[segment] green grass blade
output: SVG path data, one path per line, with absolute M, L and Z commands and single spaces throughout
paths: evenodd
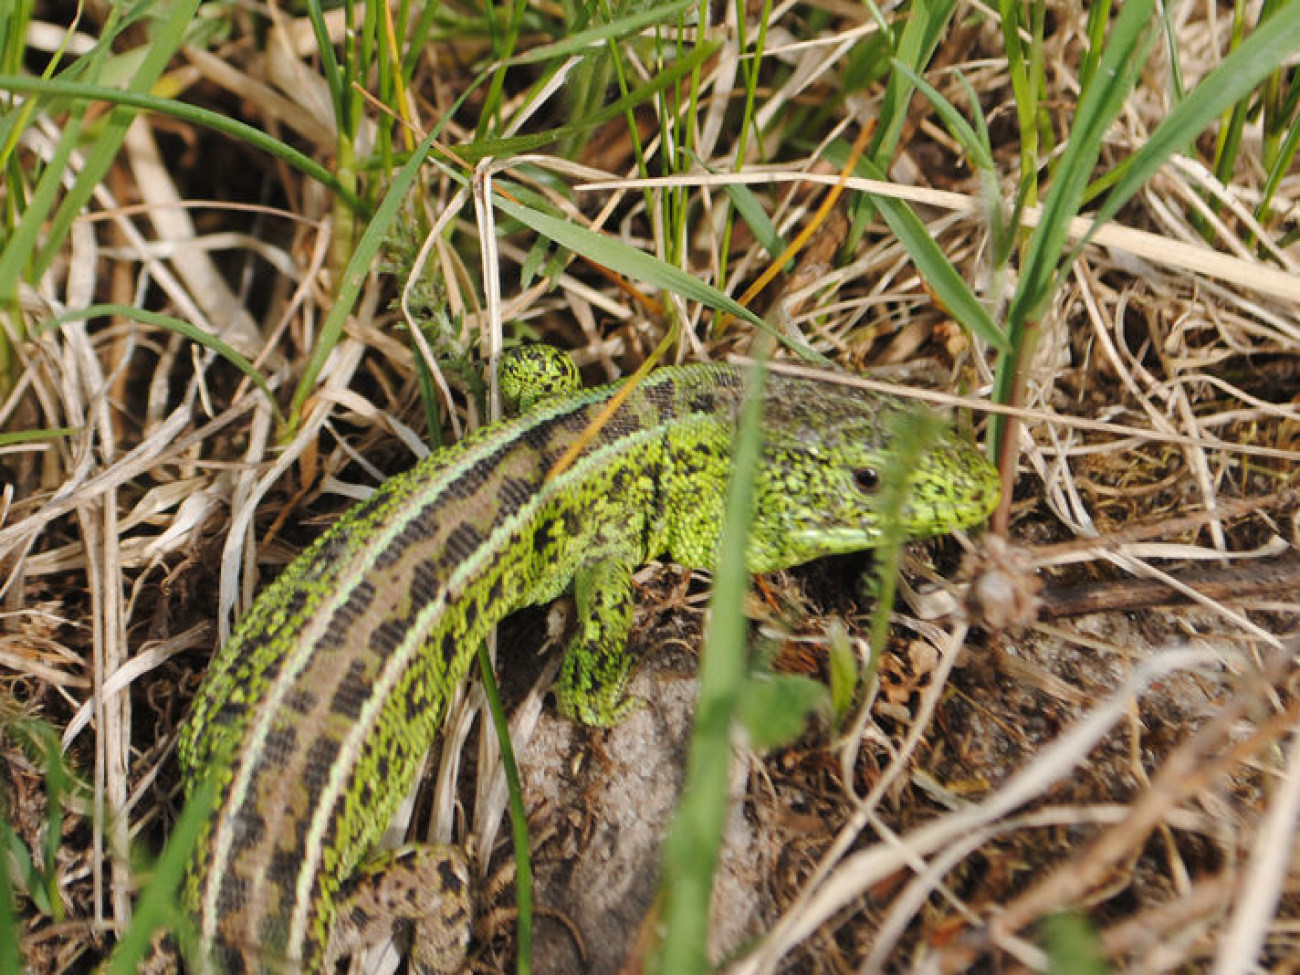
M 357 244 L 343 273 L 335 300 L 321 327 L 317 342 L 294 393 L 286 433 L 292 435 L 301 421 L 301 412 L 329 355 L 340 340 L 344 327 L 377 254 L 387 237 L 391 225 L 398 215 L 406 194 L 418 175 L 440 129 L 436 128 L 427 134 L 390 184 L 384 198 Z
M 513 0 L 509 8 L 510 17 L 504 35 L 495 31 L 496 17 L 489 15 L 488 26 L 493 29 L 491 35 L 492 51 L 498 64 L 492 72 L 488 89 L 475 134 L 476 138 L 482 139 L 496 119 L 502 103 L 505 79 L 508 65 L 517 45 L 528 0 Z
M 347 204 L 359 213 L 364 212 L 365 205 L 354 195 L 328 170 L 298 150 L 258 129 L 237 120 L 197 106 L 167 98 L 73 82 L 49 81 L 16 76 L 0 76 L 0 90 L 52 97 L 63 97 L 105 102 L 169 116 L 229 135 L 265 151 L 320 183 L 343 198 Z
M 187 918 L 181 910 L 177 895 L 187 860 L 212 813 L 216 799 L 215 782 L 206 778 L 191 794 L 155 866 L 153 876 L 138 898 L 132 922 L 117 945 L 107 968 L 108 975 L 132 975 L 140 970 L 141 963 L 149 949 L 152 935 L 160 927 L 166 926 L 175 930 L 182 943 L 192 942 L 184 928 Z
M 1047 303 L 1053 293 L 1055 276 L 1067 238 L 1070 223 L 1079 210 L 1106 133 L 1127 99 L 1152 38 L 1153 0 L 1131 0 L 1121 8 L 1100 61 L 1095 84 L 1084 92 L 1072 126 L 1069 141 L 1056 169 L 1039 222 L 1028 245 L 1019 283 L 1007 315 L 1012 339 L 1016 345 L 1017 329 Z
M 62 177 L 79 142 L 85 105 L 76 105 L 65 122 L 60 138 L 48 165 L 43 170 L 18 224 L 0 251 L 0 303 L 7 304 L 15 299 L 23 272 L 29 266 L 47 222 L 62 189 Z
M 895 60 L 912 68 L 915 75 L 931 58 L 955 7 L 955 0 L 913 0 L 909 16 L 905 17 L 894 55 Z M 885 168 L 888 160 L 892 158 L 907 117 L 907 111 L 913 92 L 911 78 L 905 74 L 891 73 L 879 112 L 879 126 L 873 137 L 867 156 L 879 166 Z
M 329 89 L 337 123 L 341 131 L 346 122 L 348 100 L 350 96 L 347 82 L 330 39 L 320 0 L 309 0 L 306 4 L 306 12 L 313 31 L 322 74 Z M 350 4 L 351 0 L 344 0 Z
M 1021 4 L 1016 0 L 999 0 L 999 22 L 1002 30 L 1008 73 L 1013 94 L 1019 134 L 1020 182 L 1031 201 L 1036 201 L 1035 186 L 1038 151 L 1034 120 L 1037 110 L 1037 87 L 1032 84 L 1026 66 L 1029 62 L 1019 31 L 1021 19 Z
M 19 950 L 19 929 L 15 910 L 13 885 L 10 878 L 10 860 L 7 853 L 14 835 L 4 818 L 0 816 L 0 853 L 4 858 L 0 865 L 0 975 L 19 975 L 23 970 L 21 954 Z
M 883 218 L 908 252 L 915 266 L 948 312 L 967 330 L 1001 351 L 1009 351 L 1008 339 L 912 210 L 902 201 L 871 193 L 874 203 Z M 855 167 L 855 175 L 884 182 L 887 176 L 869 161 L 860 159 Z M 829 146 L 825 156 L 838 168 L 843 166 L 848 157 L 849 147 L 842 141 Z
M 516 975 L 530 975 L 532 968 L 533 920 L 533 886 L 527 812 L 523 801 L 521 780 L 510 737 L 509 723 L 501 701 L 486 642 L 480 644 L 477 657 L 490 716 L 501 752 L 502 767 L 507 781 L 513 848 L 515 856 L 516 926 Z
M 743 184 L 726 184 L 723 188 L 734 210 L 770 257 L 775 258 L 781 255 L 787 249 L 788 241 L 780 234 L 779 230 L 769 217 L 758 198 L 748 186 Z
M 904 412 L 891 419 L 890 443 L 894 446 L 881 472 L 880 500 L 883 534 L 874 554 L 874 589 L 875 601 L 870 626 L 868 663 L 860 678 L 863 686 L 870 689 L 876 679 L 888 640 L 890 621 L 900 575 L 901 553 L 907 538 L 903 528 L 902 513 L 908 501 L 912 472 L 917 469 L 925 452 L 940 437 L 944 427 L 943 421 L 933 414 L 918 409 Z
M 111 113 L 107 122 L 87 154 L 84 166 L 51 220 L 43 247 L 38 251 L 30 271 L 32 281 L 39 279 L 60 251 L 73 222 L 80 214 L 116 157 L 135 112 L 119 106 Z M 128 91 L 137 94 L 145 94 L 152 88 L 181 44 L 198 8 L 200 0 L 176 0 L 164 19 L 156 25 L 138 69 L 128 85 Z
M 519 204 L 498 194 L 494 203 L 500 210 L 556 243 L 630 279 L 640 281 L 748 322 L 771 334 L 808 360 L 825 364 L 825 358 L 803 343 L 777 332 L 761 318 L 728 296 L 686 272 L 621 242 L 559 218 Z
M 121 304 L 105 303 L 66 312 L 42 323 L 40 331 L 48 330 L 69 321 L 88 320 L 99 317 L 116 316 L 142 322 L 174 332 L 216 353 L 246 375 L 266 396 L 277 418 L 282 418 L 273 393 L 268 383 L 252 363 L 221 339 L 179 318 Z
M 1255 213 L 1258 219 L 1266 225 L 1270 222 L 1269 213 L 1274 198 L 1283 178 L 1289 174 L 1292 162 L 1300 145 L 1300 120 L 1291 117 L 1290 123 L 1280 143 L 1267 175 Z
M 752 507 L 753 481 L 761 453 L 762 388 L 766 370 L 760 359 L 750 370 L 736 439 L 718 562 L 710 603 L 710 615 L 700 667 L 700 686 L 696 718 L 690 745 L 683 793 L 664 845 L 662 895 L 665 935 L 660 943 L 655 971 L 661 975 L 701 975 L 708 969 L 707 951 L 712 885 L 728 808 L 732 720 L 747 677 L 747 627 L 743 607 L 749 580 L 745 557 Z
M 892 53 L 894 59 L 912 68 L 914 74 L 919 74 L 932 57 L 955 6 L 953 0 L 917 0 L 912 4 Z M 864 157 L 882 172 L 887 171 L 897 148 L 897 142 L 907 118 L 907 110 L 914 90 L 909 76 L 891 71 L 878 115 L 878 124 Z M 847 252 L 856 248 L 875 212 L 876 198 L 865 195 L 857 197 L 853 206 L 851 223 L 844 247 Z
M 1014 403 L 1021 365 L 1032 356 L 1037 334 L 1036 317 L 1050 300 L 1069 258 L 1062 260 L 1070 225 L 1082 204 L 1107 131 L 1123 107 L 1141 69 L 1154 36 L 1154 0 L 1129 0 L 1120 10 L 1099 61 L 1093 84 L 1083 92 L 1071 129 L 1069 140 L 1054 172 L 1038 224 L 1025 249 L 1020 277 L 1008 308 L 1006 329 L 1013 351 L 1000 361 L 995 381 L 994 401 L 1005 404 Z M 995 456 L 1001 456 L 1008 418 L 995 415 L 991 428 L 991 442 Z
M 607 41 L 630 36 L 648 27 L 670 21 L 678 15 L 698 5 L 698 0 L 674 0 L 672 2 L 652 7 L 636 13 L 614 19 L 600 25 L 570 34 L 559 41 L 533 48 L 522 54 L 514 56 L 507 62 L 510 66 L 548 62 L 562 59 L 585 52 Z
M 1096 74 L 1101 54 L 1104 47 L 1105 29 L 1109 22 L 1111 7 L 1111 0 L 1095 0 L 1089 5 L 1086 34 L 1089 39 L 1088 49 L 1080 66 L 1079 79 L 1080 90 L 1087 90 Z
M 83 427 L 58 427 L 54 428 L 31 429 L 11 432 L 0 432 L 0 447 L 4 447 L 74 436 L 82 431 Z
M 993 170 L 994 163 L 986 129 L 981 124 L 981 131 L 977 132 L 953 105 L 909 66 L 896 58 L 892 62 L 895 69 L 903 74 L 933 106 L 951 135 L 957 140 L 968 157 L 973 167 L 983 170 Z M 979 108 L 977 100 L 973 104 L 975 111 Z
M 1246 98 L 1263 79 L 1286 63 L 1300 47 L 1300 3 L 1288 3 L 1268 19 L 1266 29 L 1257 30 L 1205 77 L 1187 97 L 1169 113 L 1138 152 L 1134 155 L 1098 210 L 1088 237 L 1114 216 L 1169 157 L 1185 148 L 1230 105 Z
M 543 132 L 510 137 L 481 139 L 455 147 L 456 156 L 471 164 L 489 156 L 506 157 L 532 151 L 557 141 L 581 136 L 593 128 L 622 115 L 629 109 L 644 103 L 666 89 L 674 87 L 711 57 L 721 46 L 716 43 L 702 44 L 657 74 L 647 83 L 596 111 L 574 122 Z

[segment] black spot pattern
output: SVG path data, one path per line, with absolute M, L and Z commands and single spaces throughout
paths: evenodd
M 333 714 L 353 720 L 359 717 L 364 703 L 369 697 L 369 686 L 371 682 L 369 678 L 369 657 L 358 657 L 349 662 L 347 675 L 340 683 L 331 703 L 330 709 Z
M 315 801 L 323 790 L 341 746 L 339 741 L 328 735 L 319 735 L 309 748 L 307 762 L 304 773 L 304 784 L 306 785 L 314 807 Z

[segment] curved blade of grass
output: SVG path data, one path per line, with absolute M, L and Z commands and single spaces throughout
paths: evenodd
M 342 276 L 335 300 L 321 327 L 317 343 L 295 390 L 285 435 L 291 436 L 299 424 L 303 407 L 327 358 L 339 341 L 344 327 L 379 249 L 388 235 L 390 226 L 397 216 L 406 194 L 430 151 L 439 130 L 435 128 L 427 134 L 394 178 L 351 256 Z
M 44 244 L 37 253 L 30 270 L 33 281 L 40 278 L 62 248 L 73 221 L 81 212 L 116 157 L 135 113 L 119 106 L 111 114 L 86 154 L 85 161 L 72 186 L 58 207 L 49 226 Z M 147 93 L 161 76 L 174 53 L 178 50 L 199 6 L 199 0 L 177 0 L 154 25 L 142 61 L 127 86 L 128 91 L 138 94 Z
M 1070 221 L 1077 215 L 1106 133 L 1122 107 L 1145 60 L 1144 55 L 1153 37 L 1153 0 L 1132 0 L 1122 5 L 1102 55 L 1093 85 L 1084 92 L 1070 130 L 1068 143 L 1053 176 L 1052 184 L 1044 201 L 1042 215 L 1028 245 L 1022 272 L 1008 311 L 1008 327 L 1015 346 L 1022 325 L 1047 303 L 1053 293 L 1055 276 L 1067 238 Z
M 87 320 L 100 317 L 117 316 L 156 326 L 177 333 L 214 352 L 244 373 L 265 394 L 278 421 L 283 419 L 270 386 L 250 361 L 221 339 L 179 318 L 120 304 L 104 303 L 66 312 L 42 323 L 37 331 L 44 331 L 70 321 Z
M 906 249 L 918 271 L 944 307 L 961 326 L 1004 353 L 1011 348 L 1006 336 L 931 236 L 925 226 L 905 202 L 880 195 L 869 194 L 884 220 Z M 884 182 L 888 180 L 885 173 L 866 159 L 860 159 L 854 168 L 855 175 Z M 841 140 L 829 146 L 825 156 L 838 169 L 848 157 L 849 147 Z
M 0 79 L 0 90 L 50 97 L 62 97 L 90 101 L 100 101 L 172 117 L 233 136 L 267 152 L 338 194 L 354 210 L 363 214 L 366 206 L 328 170 L 298 150 L 258 129 L 237 120 L 203 108 L 173 99 L 73 82 L 51 81 L 16 76 L 2 75 Z
M 982 124 L 980 134 L 971 126 L 957 109 L 936 89 L 904 62 L 894 57 L 892 63 L 894 68 L 903 74 L 930 103 L 939 114 L 950 134 L 959 142 L 971 163 L 975 168 L 992 170 L 994 165 L 986 128 Z M 972 108 L 977 111 L 979 107 L 977 100 Z
M 827 365 L 825 357 L 798 340 L 782 334 L 757 315 L 728 296 L 688 273 L 628 245 L 562 219 L 522 205 L 498 194 L 493 202 L 500 210 L 558 244 L 584 256 L 587 260 L 623 275 L 744 320 L 770 334 L 809 361 Z
M 205 778 L 192 792 L 156 864 L 153 875 L 139 897 L 132 922 L 121 938 L 106 968 L 109 975 L 129 975 L 138 971 L 149 948 L 153 932 L 163 925 L 172 927 L 183 948 L 188 948 L 191 956 L 198 955 L 192 931 L 187 929 L 188 919 L 181 910 L 177 896 L 186 862 L 215 806 L 217 791 L 214 780 Z
M 698 6 L 698 0 L 675 0 L 669 3 L 647 9 L 641 12 L 609 21 L 598 26 L 573 33 L 556 42 L 531 49 L 525 53 L 513 57 L 506 63 L 511 66 L 551 61 L 580 53 L 612 39 L 618 39 L 640 31 L 646 28 L 672 19 L 682 12 Z
M 1300 3 L 1289 3 L 1284 5 L 1199 83 L 1189 95 L 1169 113 L 1138 152 L 1128 160 L 1120 177 L 1098 210 L 1088 238 L 1115 214 L 1168 158 L 1192 143 L 1199 134 L 1233 103 L 1246 98 L 1259 83 L 1287 62 L 1300 46 Z
M 647 101 L 660 92 L 674 87 L 711 57 L 722 45 L 715 42 L 700 45 L 655 76 L 644 85 L 579 120 L 544 132 L 510 137 L 482 139 L 455 146 L 456 156 L 470 164 L 490 156 L 509 156 L 532 151 L 556 141 L 579 136 L 591 129 L 604 123 Z

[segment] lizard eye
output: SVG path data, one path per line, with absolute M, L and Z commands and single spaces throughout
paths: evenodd
M 855 470 L 853 474 L 854 482 L 857 488 L 864 493 L 869 494 L 874 493 L 879 486 L 880 479 L 877 471 L 874 468 L 866 467 Z

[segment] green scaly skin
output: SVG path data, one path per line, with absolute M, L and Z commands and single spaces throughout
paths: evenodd
M 215 776 L 219 800 L 186 875 L 183 894 L 211 959 L 220 971 L 319 971 L 326 963 L 336 914 L 366 914 L 363 909 L 340 911 L 344 886 L 383 832 L 437 733 L 447 702 L 492 626 L 513 610 L 575 590 L 582 624 L 568 652 L 556 694 L 562 711 L 591 725 L 610 725 L 625 713 L 626 637 L 632 613 L 631 571 L 648 560 L 665 556 L 688 567 L 713 568 L 720 531 L 732 436 L 743 391 L 743 372 L 720 364 L 659 369 L 639 386 L 560 477 L 543 477 L 611 396 L 615 386 L 554 396 L 514 419 L 485 428 L 388 481 L 313 544 L 262 594 L 210 667 L 180 738 L 180 759 L 188 785 Z M 755 510 L 747 557 L 749 570 L 760 573 L 875 545 L 883 533 L 874 474 L 890 461 L 890 417 L 904 407 L 897 401 L 808 380 L 773 375 L 765 384 L 764 457 L 755 474 Z M 934 535 L 981 522 L 999 499 L 997 474 L 971 445 L 950 436 L 928 446 L 911 472 L 902 528 L 911 537 Z

